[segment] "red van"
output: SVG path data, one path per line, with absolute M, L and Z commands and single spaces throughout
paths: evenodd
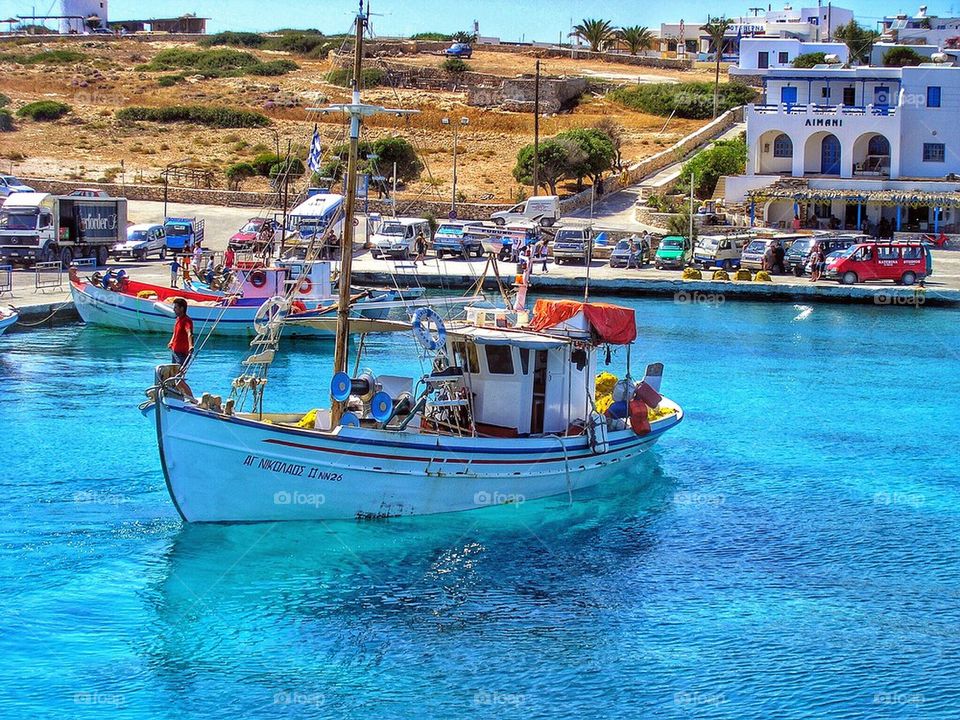
M 928 247 L 919 242 L 894 241 L 861 243 L 854 245 L 826 265 L 826 276 L 837 280 L 844 284 L 851 284 L 881 280 L 892 280 L 898 284 L 912 285 L 932 274 L 932 256 Z

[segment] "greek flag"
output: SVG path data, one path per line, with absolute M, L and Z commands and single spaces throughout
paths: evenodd
M 315 125 L 314 132 L 307 160 L 307 164 L 310 169 L 315 172 L 319 172 L 321 165 L 322 151 L 321 144 L 321 140 L 317 125 Z

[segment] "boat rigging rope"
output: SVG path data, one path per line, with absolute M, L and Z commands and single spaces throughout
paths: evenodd
M 62 309 L 67 305 L 72 303 L 72 297 L 59 304 L 48 316 L 37 322 L 28 323 L 18 319 L 16 325 L 24 327 L 35 327 L 49 321 L 51 319 Z

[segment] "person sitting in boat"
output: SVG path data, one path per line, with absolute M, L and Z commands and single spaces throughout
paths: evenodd
M 193 397 L 192 392 L 184 378 L 184 371 L 194 347 L 193 324 L 192 319 L 187 315 L 188 305 L 186 299 L 178 297 L 173 300 L 173 306 L 176 318 L 172 337 L 168 345 L 172 353 L 172 363 L 180 366 L 181 372 L 176 386 L 178 390 L 186 396 Z

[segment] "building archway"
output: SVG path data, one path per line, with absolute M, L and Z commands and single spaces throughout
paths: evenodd
M 808 174 L 818 174 L 839 176 L 841 172 L 841 144 L 836 135 L 825 131 L 821 131 L 812 134 L 807 138 L 804 148 L 804 172 Z
M 756 155 L 754 167 L 756 174 L 788 174 L 792 172 L 795 147 L 793 140 L 788 134 L 778 130 L 771 130 L 764 133 L 758 138 L 755 151 Z
M 858 137 L 854 143 L 853 152 L 854 173 L 864 175 L 889 175 L 891 163 L 891 145 L 889 141 L 884 135 L 874 132 L 868 132 Z

